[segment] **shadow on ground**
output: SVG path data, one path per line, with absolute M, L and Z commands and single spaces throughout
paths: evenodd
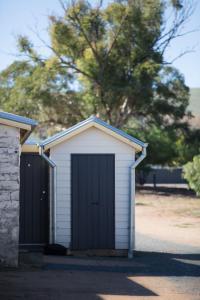
M 135 257 L 136 261 L 140 262 L 141 260 L 145 267 L 143 270 L 138 270 L 138 274 L 148 276 L 174 276 L 178 277 L 183 276 L 200 277 L 200 254 L 175 254 L 169 253 L 147 252 L 136 252 Z
M 136 252 L 133 261 L 126 258 L 98 258 L 56 257 L 47 257 L 48 262 L 44 264 L 43 268 L 37 269 L 1 270 L 0 275 L 0 300 L 23 299 L 62 300 L 66 299 L 97 300 L 104 299 L 104 295 L 121 296 L 120 300 L 125 296 L 140 296 L 144 297 L 153 296 L 158 296 L 156 292 L 139 283 L 134 280 L 137 276 L 154 276 L 166 277 L 175 276 L 179 277 L 183 284 L 186 277 L 194 278 L 200 276 L 200 254 L 173 254 L 140 252 Z
M 97 300 L 102 299 L 100 295 L 134 296 L 156 296 L 156 293 L 145 287 L 129 279 L 126 275 L 121 273 L 119 274 L 98 273 L 94 274 L 91 272 L 67 272 L 65 271 L 43 272 L 36 271 L 32 272 L 19 273 L 15 279 L 8 274 L 1 280 L 0 287 L 0 300 L 23 299 L 34 300 L 36 299 L 47 300 L 53 299 L 57 300 L 72 299 L 74 300 L 79 299 L 88 299 Z
M 121 259 L 117 258 L 112 258 L 111 261 L 116 260 L 116 265 L 109 265 L 109 259 L 102 259 L 106 263 L 97 266 L 92 264 L 92 260 L 96 260 L 99 258 L 90 258 L 88 265 L 84 265 L 69 263 L 71 264 L 59 263 L 60 264 L 53 263 L 49 263 L 44 266 L 44 270 L 71 270 L 86 271 L 103 272 L 128 273 L 132 275 L 157 276 L 189 276 L 196 277 L 200 276 L 200 254 L 173 254 L 169 253 L 149 252 L 143 252 L 135 252 L 133 260 L 129 261 L 125 258 Z M 118 265 L 117 261 L 123 261 L 127 263 L 123 264 Z M 70 259 L 73 261 L 73 258 Z
M 146 194 L 153 194 L 165 196 L 176 195 L 190 197 L 194 197 L 198 198 L 192 190 L 185 188 L 181 188 L 169 186 L 158 186 L 155 188 L 152 186 L 147 186 L 143 185 L 145 186 L 137 186 L 137 191 Z

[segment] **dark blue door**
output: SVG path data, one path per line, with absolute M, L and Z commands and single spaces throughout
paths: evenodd
M 113 154 L 72 154 L 71 159 L 71 169 L 72 215 L 72 249 L 82 250 L 89 249 L 114 249 L 115 245 L 115 240 L 114 211 L 115 189 L 115 158 Z
M 20 236 L 20 244 L 28 244 L 32 245 L 43 244 L 48 243 L 49 227 L 49 211 L 48 188 L 48 166 L 46 162 L 42 159 L 40 155 L 32 153 L 22 153 L 20 161 Z

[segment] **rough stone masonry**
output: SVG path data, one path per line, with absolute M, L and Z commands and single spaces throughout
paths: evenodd
M 20 170 L 19 166 L 20 162 L 20 131 L 18 128 L 2 125 L 0 123 L 0 265 L 13 266 L 18 266 L 18 252 L 19 230 L 19 180 Z

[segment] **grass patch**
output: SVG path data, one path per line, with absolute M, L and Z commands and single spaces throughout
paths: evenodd
M 137 201 L 136 206 L 148 206 L 148 204 L 146 203 L 141 202 L 138 202 Z
M 177 209 L 174 211 L 177 215 L 185 217 L 191 217 L 200 218 L 200 209 L 198 209 L 195 207 L 191 208 L 193 209 L 189 208 L 186 208 L 182 209 L 184 208 Z
M 181 224 L 175 224 L 175 226 L 181 228 L 186 228 L 191 227 L 194 225 L 190 223 L 183 223 Z

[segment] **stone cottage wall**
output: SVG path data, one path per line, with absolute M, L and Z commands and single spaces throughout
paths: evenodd
M 20 133 L 18 128 L 11 127 L 0 124 L 0 264 L 11 266 L 17 266 L 18 262 L 18 251 L 19 229 L 19 174 L 20 170 L 19 166 L 20 150 Z

